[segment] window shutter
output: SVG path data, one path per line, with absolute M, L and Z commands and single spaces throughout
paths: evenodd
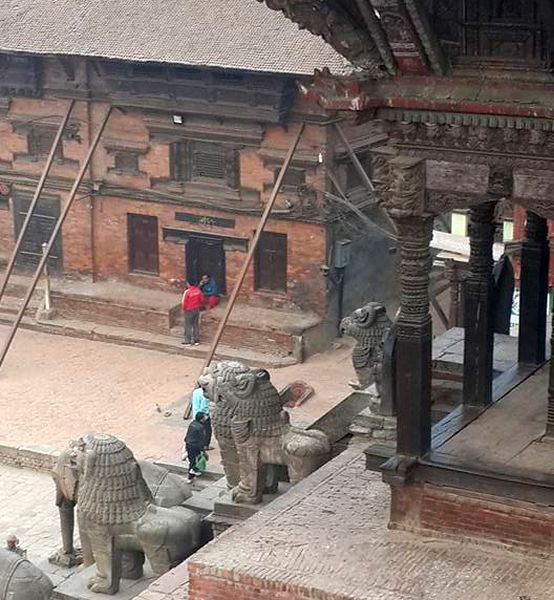
M 227 150 L 226 155 L 225 179 L 228 186 L 233 189 L 240 189 L 240 158 L 238 150 L 232 148 Z
M 181 169 L 180 168 L 181 160 L 180 162 L 181 151 L 181 147 L 180 143 L 170 143 L 170 178 L 177 181 L 181 179 L 180 174 Z

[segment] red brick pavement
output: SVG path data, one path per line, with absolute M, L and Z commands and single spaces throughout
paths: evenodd
M 41 444 L 61 449 L 71 440 L 89 431 L 106 431 L 123 438 L 139 458 L 177 458 L 180 454 L 184 429 L 182 397 L 192 389 L 202 364 L 200 359 L 92 341 L 20 330 L 0 374 L 0 430 L 0 442 L 21 445 Z M 292 420 L 312 422 L 343 398 L 349 392 L 347 382 L 352 376 L 348 347 L 337 351 L 312 358 L 308 363 L 272 370 L 272 377 L 278 388 L 295 379 L 304 379 L 314 386 L 316 393 L 303 407 L 295 410 Z M 0 339 L 7 334 L 7 327 L 0 327 Z M 212 461 L 217 463 L 217 452 L 212 455 Z M 166 409 L 173 414 L 164 418 Z M 156 405 L 160 405 L 161 413 L 156 410 Z

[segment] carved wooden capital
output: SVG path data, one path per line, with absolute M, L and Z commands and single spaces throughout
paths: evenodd
M 390 179 L 390 190 L 385 199 L 386 207 L 391 214 L 423 215 L 425 211 L 425 161 L 419 158 L 403 156 L 399 156 L 390 160 L 388 166 L 389 170 L 388 175 Z
M 429 276 L 432 264 L 430 249 L 430 245 L 433 229 L 433 218 L 429 216 L 422 217 L 418 215 L 401 215 L 396 213 L 393 217 L 398 233 L 398 239 L 400 250 L 400 264 L 399 269 L 401 288 L 401 300 L 400 313 L 397 321 L 399 338 L 425 337 L 430 334 L 429 293 Z

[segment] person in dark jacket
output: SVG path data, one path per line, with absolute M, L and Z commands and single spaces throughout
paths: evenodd
M 206 435 L 204 424 L 206 419 L 206 414 L 202 412 L 198 412 L 193 420 L 188 427 L 185 438 L 185 449 L 189 464 L 188 477 L 187 482 L 192 484 L 194 477 L 202 474 L 196 468 L 197 459 L 204 450 L 205 445 Z M 185 458 L 183 454 L 183 460 Z

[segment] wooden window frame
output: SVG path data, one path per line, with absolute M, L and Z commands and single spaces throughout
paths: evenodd
M 42 128 L 34 126 L 27 131 L 27 156 L 29 160 L 36 161 L 44 159 L 48 156 L 56 136 L 56 130 L 49 128 Z M 59 163 L 64 162 L 63 147 L 63 137 L 59 142 L 54 156 L 54 160 Z M 50 140 L 49 144 L 45 144 L 40 138 L 44 136 L 49 136 Z M 43 147 L 41 149 L 40 147 L 42 143 Z
M 183 140 L 172 144 L 170 154 L 171 178 L 176 181 L 185 182 L 203 183 L 223 186 L 237 191 L 240 187 L 240 168 L 238 150 L 233 147 L 215 142 L 209 141 Z M 199 173 L 199 168 L 196 162 L 196 157 L 202 154 L 207 155 L 211 154 L 220 158 L 223 162 L 223 171 L 221 177 L 212 177 Z

